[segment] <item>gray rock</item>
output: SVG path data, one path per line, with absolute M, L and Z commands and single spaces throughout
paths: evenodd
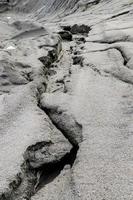
M 132 101 L 133 97 L 133 44 L 133 24 L 132 20 L 133 16 L 133 2 L 125 0 L 37 0 L 13 0 L 8 4 L 0 6 L 0 12 L 8 9 L 8 12 L 1 13 L 0 18 L 0 200 L 22 200 L 26 199 L 39 200 L 113 200 L 133 200 L 133 180 L 132 176 L 133 172 L 133 136 L 132 132 L 133 127 L 132 123 L 133 119 L 133 105 Z M 63 31 L 59 34 L 61 27 Z
M 52 121 L 56 126 L 59 130 L 61 130 L 65 137 L 69 140 L 71 144 L 75 145 L 79 145 L 82 141 L 82 125 L 77 122 L 76 119 L 71 111 L 70 104 L 71 98 L 69 95 L 61 93 L 56 94 L 52 94 L 44 93 L 41 98 L 40 104 L 41 106 L 46 112 L 49 116 Z
M 0 194 L 6 193 L 9 187 L 11 180 L 15 180 L 18 173 L 22 173 L 21 166 L 23 163 L 28 161 L 29 167 L 36 168 L 40 167 L 45 164 L 57 162 L 68 153 L 69 153 L 72 147 L 66 138 L 62 134 L 50 121 L 44 112 L 37 106 L 36 93 L 35 84 L 23 87 L 19 87 L 19 91 L 14 91 L 14 94 L 4 96 L 1 100 L 1 112 L 2 116 L 0 120 L 1 141 L 0 145 L 2 154 L 1 153 L 0 174 Z

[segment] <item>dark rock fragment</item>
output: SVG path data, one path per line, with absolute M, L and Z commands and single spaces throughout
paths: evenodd
M 61 37 L 63 40 L 72 41 L 72 34 L 68 31 L 60 31 L 59 33 Z
M 76 24 L 72 26 L 71 29 L 71 33 L 74 34 L 79 34 L 77 33 L 84 34 L 88 34 L 90 30 L 91 30 L 89 26 L 82 24 L 83 25 L 79 25 Z
M 82 56 L 74 56 L 73 59 L 73 65 L 79 65 L 83 66 L 83 60 L 84 60 Z
M 83 24 L 81 25 L 76 24 L 72 26 L 63 26 L 61 27 L 64 31 L 61 32 L 70 32 L 72 34 L 88 34 L 91 29 L 89 26 Z

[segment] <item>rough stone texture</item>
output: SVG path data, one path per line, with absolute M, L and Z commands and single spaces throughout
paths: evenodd
M 70 152 L 71 146 L 59 131 L 53 126 L 44 112 L 37 107 L 36 97 L 35 99 L 36 94 L 34 91 L 35 85 L 30 85 L 26 87 L 19 87 L 19 92 L 17 91 L 13 94 L 1 96 L 1 117 L 0 121 L 1 127 L 0 132 L 1 130 L 1 145 L 0 143 L 1 151 L 0 174 L 1 179 L 0 180 L 0 192 L 3 192 L 8 186 L 11 180 L 14 179 L 15 175 L 20 172 L 20 166 L 24 163 L 23 155 L 26 151 L 24 158 L 29 161 L 30 166 L 34 168 L 39 167 L 46 163 L 46 164 L 50 162 L 55 162 L 61 159 L 66 153 Z M 37 149 L 34 154 L 29 152 L 32 147 L 33 144 Z M 42 142 L 42 146 L 41 144 L 40 147 L 36 147 L 39 142 Z
M 70 103 L 72 100 L 70 96 L 66 94 L 63 93 L 55 94 L 44 93 L 41 98 L 41 100 L 40 102 L 42 107 L 48 114 L 53 123 L 60 129 L 65 136 L 65 137 L 69 139 L 70 143 L 71 143 L 74 145 L 78 145 L 82 140 L 82 125 L 78 123 L 74 117 L 72 112 L 71 111 L 71 103 Z
M 132 20 L 133 16 L 133 0 L 127 0 L 33 0 L 16 0 L 5 5 L 1 5 L 0 11 L 9 10 L 0 14 L 0 135 L 0 200 L 20 200 L 25 198 L 35 200 L 75 200 L 133 200 L 133 126 L 132 124 L 133 118 L 133 24 Z
M 65 200 L 71 199 L 74 200 L 74 186 L 72 180 L 71 170 L 69 165 L 66 165 L 64 169 L 62 171 L 60 175 L 50 184 L 45 185 L 45 187 L 44 187 L 38 191 L 38 192 L 35 196 L 30 199 L 34 200 L 38 200 L 39 197 L 39 200 L 49 199 L 50 200 L 56 199 Z

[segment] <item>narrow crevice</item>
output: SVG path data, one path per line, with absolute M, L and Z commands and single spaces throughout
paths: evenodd
M 77 138 L 77 137 L 74 133 L 74 137 L 71 133 L 70 135 L 71 131 L 69 133 L 67 129 L 66 131 L 64 128 L 64 125 L 63 127 L 55 122 L 53 120 L 49 113 L 49 109 L 43 108 L 40 103 L 40 101 L 38 105 L 44 112 L 45 112 L 51 121 L 52 123 L 63 135 L 70 143 L 73 147 L 78 147 L 79 145 L 79 143 L 81 143 L 83 139 L 82 134 L 82 125 L 77 122 L 75 122 L 77 126 L 80 130 L 80 133 L 78 133 L 79 135 L 77 136 L 80 138 Z
M 35 187 L 35 192 L 36 192 L 42 188 L 46 185 L 49 184 L 54 181 L 55 178 L 58 177 L 61 172 L 66 165 L 70 165 L 71 169 L 75 161 L 79 147 L 77 146 L 71 149 L 70 153 L 67 154 L 62 158 L 60 162 L 55 163 L 51 163 L 47 165 L 45 165 L 38 169 L 38 174 L 39 174 L 38 178 L 39 176 L 37 183 Z
M 56 162 L 52 162 L 47 164 L 42 165 L 42 166 L 35 169 L 36 179 L 36 184 L 34 186 L 34 190 L 32 194 L 33 197 L 39 190 L 40 190 L 48 184 L 49 184 L 55 180 L 60 174 L 62 170 L 63 170 L 66 165 L 68 165 L 72 168 L 75 162 L 77 155 L 77 153 L 79 149 L 79 145 L 74 145 L 71 140 L 69 140 L 63 132 L 51 119 L 48 114 L 47 111 L 42 108 L 40 102 L 40 98 L 42 94 L 39 90 L 37 96 L 38 107 L 46 113 L 48 117 L 51 122 L 62 134 L 72 145 L 72 150 L 71 148 L 70 152 L 66 153 L 66 155 Z M 37 148 L 38 148 L 38 145 L 34 147 Z M 39 147 L 40 149 L 40 145 L 39 143 Z
M 129 14 L 131 10 L 127 10 L 129 11 L 125 11 L 121 13 L 115 14 L 117 15 L 113 15 L 110 17 L 108 17 L 102 20 L 101 20 L 98 22 L 94 24 L 93 24 L 90 26 L 91 28 L 99 24 L 104 23 L 104 22 L 118 17 L 126 14 Z
M 29 200 L 33 194 L 34 192 L 34 188 L 36 181 L 36 172 L 33 168 L 32 171 L 29 167 L 28 163 L 24 161 L 24 162 L 21 166 L 20 174 L 19 172 L 14 179 L 13 179 L 9 185 L 9 188 L 4 191 L 3 192 L 0 196 L 0 200 L 20 200 L 24 199 Z
M 36 169 L 36 176 L 37 178 L 36 183 L 34 187 L 34 193 L 33 195 L 37 193 L 41 188 L 45 187 L 45 185 L 49 184 L 55 180 L 60 174 L 62 170 L 63 170 L 66 165 L 68 165 L 72 168 L 77 156 L 77 153 L 79 149 L 79 144 L 74 144 L 71 139 L 66 136 L 67 135 L 62 132 L 64 131 L 60 129 L 52 120 L 48 114 L 47 111 L 42 108 L 40 102 L 40 98 L 42 94 L 38 89 L 37 99 L 38 105 L 38 107 L 46 113 L 51 122 L 62 134 L 68 141 L 69 142 L 72 144 L 72 148 L 70 152 L 66 153 L 66 154 L 61 160 L 57 160 L 57 162 L 52 162 L 48 164 L 45 164 L 39 168 Z M 51 65 L 58 59 L 56 53 L 52 51 L 48 53 L 48 60 L 51 60 L 50 65 L 43 62 L 45 61 L 43 60 L 40 61 L 47 67 L 47 71 L 49 72 Z
M 30 200 L 32 196 L 33 196 L 42 188 L 46 185 L 49 184 L 54 181 L 55 178 L 58 177 L 61 172 L 66 165 L 68 165 L 72 168 L 73 165 L 76 159 L 77 154 L 79 147 L 78 145 L 74 145 L 70 152 L 66 153 L 66 155 L 59 160 L 57 158 L 57 162 L 53 162 L 46 164 L 42 165 L 42 166 L 37 168 L 33 168 L 30 166 L 30 162 L 28 162 L 24 156 L 24 162 L 21 167 L 21 171 L 20 173 L 16 175 L 16 179 L 13 180 L 10 184 L 10 191 L 8 191 L 2 194 L 0 197 L 1 200 L 19 200 L 23 199 Z M 40 142 L 33 146 L 28 147 L 26 151 L 30 150 L 32 148 L 35 150 L 42 147 L 44 144 L 45 146 L 45 142 Z
M 131 11 L 124 11 L 124 12 L 117 14 L 111 17 L 110 19 L 113 19 L 118 17 L 129 13 Z
M 42 164 L 41 167 L 39 166 L 36 168 L 31 167 L 30 162 L 24 157 L 24 162 L 21 167 L 20 172 L 10 184 L 9 189 L 9 190 L 4 193 L 0 196 L 0 200 L 21 200 L 23 199 L 30 200 L 33 195 L 39 190 L 46 185 L 51 183 L 61 172 L 66 165 L 70 165 L 72 167 L 76 159 L 77 153 L 79 148 L 78 144 L 74 145 L 71 140 L 69 140 L 61 130 L 53 123 L 51 119 L 50 118 L 51 123 L 55 125 L 55 126 L 67 139 L 72 145 L 72 147 L 71 151 L 66 153 L 61 159 L 54 162 L 51 162 L 47 164 Z M 58 59 L 58 53 L 56 48 L 49 51 L 48 52 L 48 56 L 39 58 L 39 59 L 43 64 L 45 69 L 46 68 L 48 72 L 50 70 L 49 69 L 54 62 Z M 39 108 L 45 112 L 44 109 L 41 108 L 40 103 L 40 97 L 43 92 L 43 88 L 46 89 L 46 85 L 41 85 L 40 88 L 36 88 L 38 89 L 37 95 L 36 93 L 37 104 Z M 45 145 L 43 141 L 39 143 L 38 143 L 33 146 L 31 146 L 27 149 L 25 153 L 31 148 L 35 148 L 34 150 L 39 149 L 41 145 Z M 31 80 L 30 72 L 27 76 L 28 79 Z

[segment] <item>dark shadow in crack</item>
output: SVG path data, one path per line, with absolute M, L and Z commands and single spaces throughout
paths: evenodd
M 38 181 L 38 185 L 36 185 L 35 192 L 35 193 L 45 186 L 46 185 L 52 182 L 61 172 L 66 165 L 70 165 L 71 169 L 76 159 L 77 154 L 79 147 L 77 146 L 75 147 L 73 147 L 71 151 L 62 158 L 61 161 L 58 162 L 53 164 L 52 163 L 47 165 L 45 165 L 39 169 L 38 168 L 38 173 L 40 173 L 40 176 Z

